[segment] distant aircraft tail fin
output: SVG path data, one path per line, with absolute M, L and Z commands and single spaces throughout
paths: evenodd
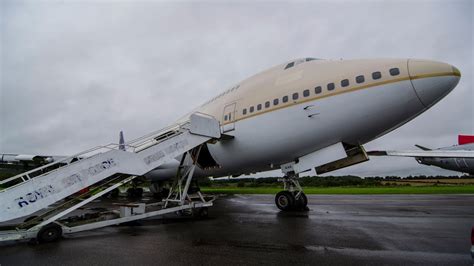
M 458 144 L 461 145 L 472 143 L 474 143 L 474 135 L 458 135 Z
M 123 131 L 120 131 L 119 136 L 119 150 L 125 151 L 126 150 L 124 137 L 123 135 Z
M 417 144 L 415 144 L 416 147 L 420 149 L 425 151 L 429 151 L 433 149 L 431 149 Z

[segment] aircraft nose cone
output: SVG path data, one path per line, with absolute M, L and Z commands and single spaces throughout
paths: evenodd
M 461 75 L 459 70 L 455 67 L 446 63 L 433 61 L 408 59 L 408 67 L 410 78 L 417 95 L 424 106 L 429 107 L 433 105 L 447 95 L 458 84 Z

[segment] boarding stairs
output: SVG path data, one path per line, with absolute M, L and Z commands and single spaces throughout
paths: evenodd
M 214 117 L 200 113 L 193 113 L 189 120 L 149 134 L 129 142 L 125 144 L 126 149 L 122 150 L 118 144 L 111 144 L 94 148 L 7 179 L 0 182 L 0 222 L 8 221 L 30 215 L 41 210 L 46 210 L 50 206 L 78 192 L 95 184 L 101 186 L 100 193 L 94 190 L 82 197 L 75 198 L 72 202 L 66 202 L 53 210 L 47 211 L 29 223 L 22 224 L 26 229 L 35 224 L 43 225 L 62 217 L 69 212 L 82 206 L 94 199 L 164 164 L 181 155 L 185 154 L 212 139 L 217 139 L 221 137 L 219 123 Z

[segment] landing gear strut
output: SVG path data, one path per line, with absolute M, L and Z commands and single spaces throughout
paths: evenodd
M 278 208 L 283 211 L 292 211 L 296 210 L 307 211 L 309 210 L 307 206 L 308 201 L 306 196 L 303 191 L 302 187 L 300 185 L 298 180 L 298 176 L 293 174 L 294 175 L 286 175 L 278 181 L 282 181 L 284 184 L 284 191 L 281 191 L 275 195 L 275 203 Z

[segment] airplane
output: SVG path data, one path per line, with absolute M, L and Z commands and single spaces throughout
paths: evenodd
M 434 149 L 427 148 L 420 145 L 414 145 L 421 150 L 382 151 L 372 151 L 368 152 L 368 155 L 379 156 L 391 156 L 414 157 L 418 163 L 422 164 L 435 166 L 446 169 L 465 173 L 474 176 L 474 136 L 466 135 L 458 135 L 458 145 L 454 145 L 449 147 L 445 147 Z
M 0 179 L 5 176 L 6 177 L 15 175 L 47 164 L 67 158 L 66 156 L 47 155 L 43 155 L 19 154 L 10 154 L 0 154 Z
M 79 158 L 73 158 L 70 160 L 66 160 L 72 156 L 49 155 L 29 154 L 10 154 L 0 154 L 0 180 L 42 166 L 55 162 L 62 162 L 58 164 L 61 166 L 73 162 Z M 132 187 L 127 190 L 127 193 L 130 198 L 138 198 L 142 196 L 143 190 L 138 188 L 139 183 L 140 184 L 139 180 L 132 183 Z M 126 150 L 125 141 L 123 131 L 119 131 L 119 143 L 118 149 L 124 151 Z M 118 190 L 113 192 L 113 195 L 118 195 Z
M 70 156 L 49 155 L 31 154 L 11 154 L 8 153 L 4 154 L 0 154 L 0 173 L 6 176 L 11 176 L 23 172 L 45 165 L 49 164 L 53 162 L 62 161 L 65 159 L 72 157 Z M 120 131 L 119 136 L 119 150 L 125 150 L 125 142 L 123 134 L 123 131 Z M 63 164 L 74 162 L 73 161 L 78 158 L 74 158 L 69 161 L 64 161 Z
M 219 122 L 224 138 L 210 145 L 206 143 L 201 150 L 194 177 L 210 177 L 237 176 L 271 170 L 280 169 L 284 174 L 282 180 L 285 189 L 275 195 L 275 204 L 282 211 L 307 210 L 307 198 L 298 181 L 299 174 L 315 168 L 317 175 L 370 160 L 363 145 L 403 125 L 427 110 L 447 95 L 459 82 L 461 74 L 457 68 L 449 64 L 435 61 L 412 59 L 382 59 L 330 60 L 310 58 L 299 58 L 273 67 L 248 78 L 219 94 L 176 121 L 180 123 L 188 120 L 193 113 L 199 112 L 215 117 Z M 144 175 L 152 182 L 150 190 L 158 195 L 166 190 L 168 181 L 175 176 L 181 159 L 177 157 L 174 162 L 164 164 Z

